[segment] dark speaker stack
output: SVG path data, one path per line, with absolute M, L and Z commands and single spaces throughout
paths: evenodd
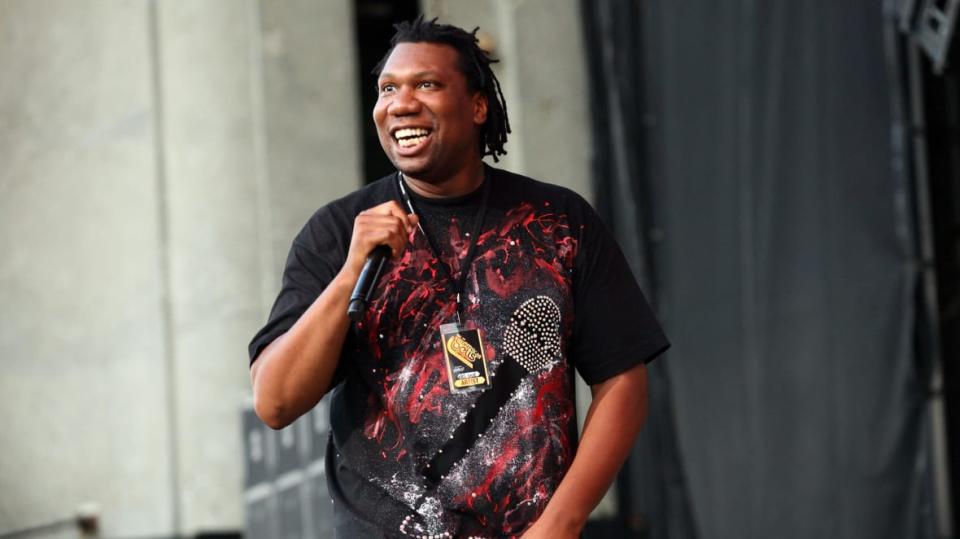
M 313 410 L 282 430 L 274 431 L 262 423 L 250 406 L 242 414 L 244 439 L 245 475 L 246 539 L 319 539 L 332 538 L 332 503 L 327 489 L 324 462 L 329 428 L 327 399 L 325 398 Z

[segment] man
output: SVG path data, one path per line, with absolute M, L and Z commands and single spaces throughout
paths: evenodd
M 283 286 L 266 324 L 249 345 L 256 412 L 271 428 L 282 428 L 313 407 L 328 390 L 333 390 L 327 468 L 338 537 L 576 537 L 626 457 L 645 416 L 645 364 L 669 346 L 614 241 L 586 202 L 574 192 L 486 166 L 481 157 L 503 155 L 509 126 L 499 84 L 489 67 L 492 60 L 478 46 L 473 32 L 421 19 L 398 25 L 389 51 L 377 69 L 379 98 L 372 114 L 383 148 L 398 171 L 318 210 L 294 240 L 284 273 Z M 347 316 L 349 297 L 369 253 L 384 244 L 392 254 L 362 318 L 353 326 Z M 594 398 L 577 448 L 573 387 L 573 367 L 590 383 Z

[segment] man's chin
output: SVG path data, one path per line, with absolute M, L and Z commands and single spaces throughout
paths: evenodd
M 436 175 L 433 166 L 429 163 L 425 163 L 420 160 L 406 159 L 397 159 L 393 161 L 394 166 L 406 177 L 429 183 L 435 183 L 440 180 L 434 178 Z

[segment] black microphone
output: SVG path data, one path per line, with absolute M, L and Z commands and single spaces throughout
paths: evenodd
M 349 318 L 355 322 L 360 320 L 364 312 L 379 279 L 386 262 L 391 253 L 390 247 L 383 245 L 379 245 L 371 251 L 365 263 L 351 296 L 348 311 Z

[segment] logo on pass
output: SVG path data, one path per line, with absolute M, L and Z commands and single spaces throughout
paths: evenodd
M 451 390 L 460 391 L 484 389 L 490 386 L 487 364 L 483 349 L 480 333 L 478 329 L 467 329 L 457 324 L 446 324 L 441 327 L 441 336 Z

